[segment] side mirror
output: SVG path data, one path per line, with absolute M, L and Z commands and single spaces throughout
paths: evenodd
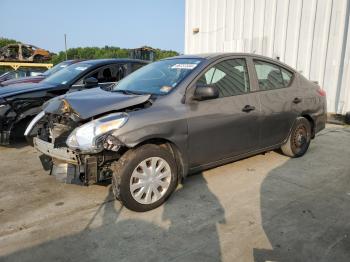
M 208 86 L 204 85 L 206 86 L 196 86 L 196 89 L 194 93 L 193 100 L 197 100 L 200 101 L 205 100 L 214 99 L 219 97 L 219 92 L 217 87 L 213 86 Z
M 98 81 L 97 79 L 93 77 L 90 77 L 84 80 L 84 87 L 87 88 L 97 87 L 98 85 Z

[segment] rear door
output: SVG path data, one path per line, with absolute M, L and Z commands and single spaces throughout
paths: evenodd
M 287 137 L 294 122 L 299 113 L 298 106 L 299 100 L 300 98 L 298 94 L 299 90 L 298 85 L 293 72 L 277 64 L 262 60 L 254 59 L 252 60 L 255 70 L 259 88 L 258 92 L 261 105 L 261 118 L 260 141 L 260 147 L 264 148 L 279 144 Z
M 220 96 L 216 99 L 188 103 L 188 116 L 189 148 L 190 164 L 192 168 L 248 152 L 258 148 L 259 144 L 259 101 L 257 93 L 250 93 L 251 87 L 251 83 L 245 58 L 232 58 L 217 62 L 206 70 L 199 78 L 196 82 L 196 86 L 213 85 L 219 89 Z

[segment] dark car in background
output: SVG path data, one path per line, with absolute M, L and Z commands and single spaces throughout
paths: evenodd
M 0 88 L 0 145 L 5 145 L 10 143 L 10 141 L 19 137 L 23 137 L 24 130 L 30 121 L 37 113 L 41 111 L 41 107 L 43 103 L 52 98 L 69 92 L 78 91 L 99 86 L 106 88 L 147 63 L 146 61 L 127 59 L 98 59 L 96 60 L 89 60 L 76 63 L 66 67 L 49 76 L 39 83 L 26 83 L 7 86 Z
M 31 78 L 31 77 L 35 78 L 40 76 L 46 70 L 40 69 L 23 69 L 19 68 L 21 69 L 7 71 L 0 75 L 0 86 L 3 86 L 3 83 L 17 79 L 22 78 Z
M 163 203 L 175 189 L 178 183 L 188 174 L 200 171 L 263 152 L 280 148 L 285 155 L 292 157 L 301 157 L 307 150 L 311 140 L 317 132 L 325 128 L 326 116 L 326 101 L 325 92 L 316 84 L 308 80 L 292 68 L 278 61 L 261 56 L 246 54 L 215 54 L 211 55 L 183 56 L 163 60 L 147 65 L 119 82 L 108 90 L 97 88 L 60 96 L 46 103 L 42 111 L 29 125 L 24 135 L 30 137 L 35 136 L 33 140 L 35 148 L 51 160 L 51 174 L 68 183 L 90 184 L 112 178 L 112 187 L 115 195 L 127 208 L 137 211 L 145 211 L 155 208 Z
M 8 80 L 1 81 L 1 76 L 0 79 L 0 86 L 5 86 L 17 84 L 26 83 L 37 83 L 41 81 L 51 75 L 68 66 L 75 63 L 82 61 L 83 60 L 68 60 L 60 63 L 49 69 L 44 72 L 38 72 L 37 74 L 33 75 L 19 75 L 18 77 L 14 77 Z

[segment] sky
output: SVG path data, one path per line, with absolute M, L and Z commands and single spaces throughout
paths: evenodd
M 124 48 L 135 48 L 145 45 L 168 50 L 173 50 L 183 53 L 184 44 L 185 0 L 68 0 L 36 0 L 26 1 L 0 0 L 0 37 L 15 39 L 25 43 L 31 44 L 56 52 L 64 50 L 64 34 L 67 33 L 67 42 L 68 48 L 75 47 L 95 46 L 102 47 L 106 45 L 111 46 L 118 46 Z

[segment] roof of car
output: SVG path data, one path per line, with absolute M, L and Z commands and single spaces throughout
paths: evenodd
M 165 58 L 167 59 L 176 58 L 176 59 L 180 58 L 197 59 L 207 59 L 207 60 L 234 56 L 252 57 L 254 58 L 266 60 L 270 61 L 273 63 L 277 63 L 282 65 L 294 71 L 296 70 L 284 63 L 279 60 L 271 58 L 271 57 L 264 56 L 252 53 L 242 53 L 236 52 L 238 53 L 207 53 L 188 55 L 182 55 L 173 57 Z
M 87 60 L 79 62 L 80 63 L 87 63 L 93 65 L 101 65 L 113 63 L 142 63 L 146 64 L 150 62 L 147 61 L 135 59 L 119 58 L 117 59 L 97 59 Z
M 208 59 L 220 57 L 231 56 L 243 56 L 258 57 L 266 59 L 273 59 L 268 57 L 252 53 L 240 53 L 236 52 L 238 53 L 205 53 L 189 55 L 182 55 L 170 58 L 197 58 Z

